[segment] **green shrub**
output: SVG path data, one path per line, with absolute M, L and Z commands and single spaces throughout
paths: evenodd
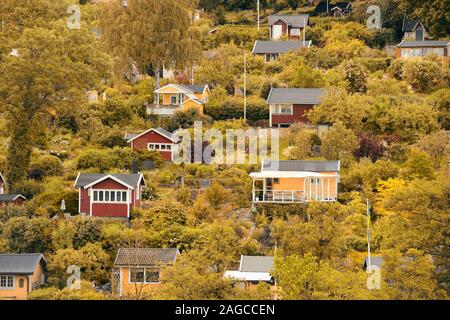
M 59 176 L 63 174 L 63 168 L 62 163 L 58 157 L 50 155 L 46 155 L 37 159 L 32 162 L 31 163 L 29 167 L 29 171 L 35 170 L 39 170 L 43 172 L 45 176 Z

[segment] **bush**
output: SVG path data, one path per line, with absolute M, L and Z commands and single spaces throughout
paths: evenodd
M 61 176 L 63 173 L 63 168 L 62 163 L 58 157 L 50 155 L 46 155 L 37 159 L 32 162 L 31 163 L 29 167 L 29 172 L 42 172 L 44 176 Z
M 29 200 L 38 195 L 44 191 L 44 187 L 39 183 L 35 181 L 31 180 L 27 180 L 16 183 L 12 192 L 18 194 L 20 194 L 24 196 Z

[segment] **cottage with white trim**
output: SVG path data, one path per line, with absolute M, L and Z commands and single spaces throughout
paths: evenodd
M 74 185 L 74 187 L 79 189 L 79 213 L 83 213 L 93 217 L 102 217 L 128 219 L 130 218 L 130 213 L 133 208 L 141 208 L 142 196 L 142 189 L 145 185 L 145 181 L 142 174 L 91 174 L 79 173 Z
M 260 172 L 253 172 L 249 174 L 253 179 L 253 188 L 252 195 L 253 203 L 278 203 L 282 204 L 291 203 L 301 203 L 314 201 L 327 202 L 337 201 L 340 166 L 340 161 L 320 161 L 286 160 L 282 161 L 264 160 Z

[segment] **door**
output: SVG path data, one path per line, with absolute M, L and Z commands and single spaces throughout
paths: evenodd
M 279 40 L 281 38 L 282 34 L 282 25 L 273 25 L 272 28 L 272 39 L 275 40 Z

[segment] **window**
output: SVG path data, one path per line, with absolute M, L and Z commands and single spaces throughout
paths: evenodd
M 173 106 L 174 105 L 178 104 L 178 97 L 176 96 L 171 96 L 170 98 L 170 102 Z
M 24 281 L 25 280 L 21 279 L 19 281 L 19 288 L 23 288 L 24 286 Z
M 292 113 L 292 105 L 276 104 L 278 105 L 274 105 L 272 111 L 273 109 L 273 114 L 286 115 L 291 115 Z
M 160 280 L 160 269 L 157 267 L 150 267 L 148 268 L 130 268 L 130 283 L 158 283 Z
M 145 271 L 145 278 L 147 283 L 150 283 L 159 282 L 160 276 L 160 272 L 159 268 L 154 267 L 152 268 L 146 268 Z
M 300 36 L 301 30 L 300 28 L 292 28 L 290 31 L 290 35 L 293 36 Z
M 144 269 L 142 268 L 131 268 L 130 271 L 130 283 L 140 283 L 144 282 Z
M 278 184 L 279 182 L 279 178 L 274 178 L 273 181 L 274 184 Z
M 1 275 L 0 278 L 0 288 L 13 288 L 14 286 L 14 277 L 11 275 Z
M 172 150 L 171 145 L 172 144 L 167 144 L 159 143 L 160 144 L 153 143 L 149 143 L 148 145 L 148 149 L 151 150 L 172 151 L 170 150 Z
M 93 193 L 93 202 L 100 203 L 126 203 L 128 198 L 127 197 L 127 191 L 107 190 L 94 190 Z

